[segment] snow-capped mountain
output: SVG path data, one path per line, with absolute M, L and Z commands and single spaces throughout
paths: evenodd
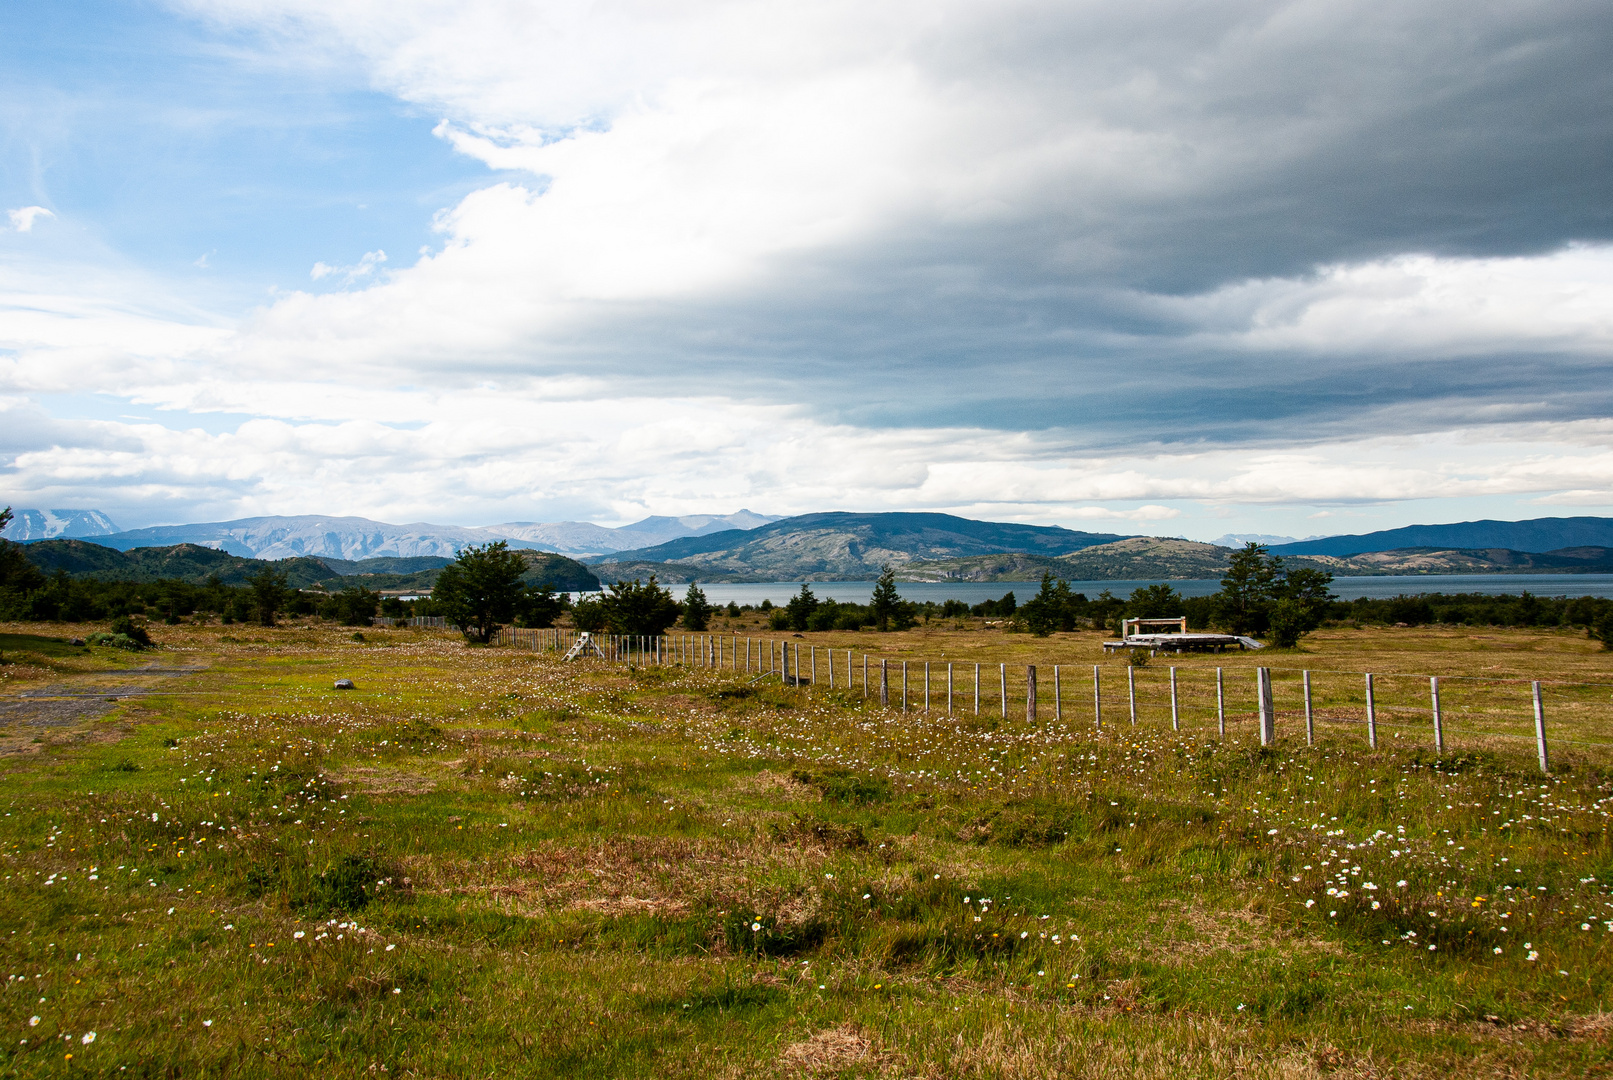
M 13 519 L 5 529 L 4 538 L 16 542 L 61 538 L 93 538 L 118 533 L 118 526 L 101 511 L 89 509 L 13 509 Z

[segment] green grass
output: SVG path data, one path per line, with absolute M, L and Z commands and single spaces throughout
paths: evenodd
M 89 655 L 85 647 L 68 644 L 68 638 L 22 633 L 0 633 L 0 657 L 5 657 L 14 662 L 24 658 L 57 659 Z
M 1092 731 L 1086 715 L 1038 722 L 883 711 L 856 693 L 796 690 L 706 671 L 614 669 L 502 649 L 465 649 L 443 635 L 376 630 L 361 644 L 341 630 L 163 628 L 160 663 L 210 661 L 206 693 L 144 699 L 118 738 L 63 740 L 5 762 L 0 871 L 0 1071 L 7 1075 L 294 1076 L 544 1076 L 961 1075 L 1590 1075 L 1612 1071 L 1608 1039 L 1613 783 L 1596 757 L 1567 752 L 1553 777 L 1540 777 L 1526 743 L 1472 744 L 1440 761 L 1422 744 L 1367 751 L 1352 731 L 1325 728 L 1320 745 L 1253 746 L 1245 726 L 1224 742 L 1202 720 L 1176 734 L 1154 708 L 1140 725 Z

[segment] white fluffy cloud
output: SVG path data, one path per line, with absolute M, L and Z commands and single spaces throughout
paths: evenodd
M 505 175 L 439 210 L 439 244 L 410 261 L 375 252 L 309 273 L 327 292 L 293 291 L 227 320 L 191 310 L 114 276 L 40 280 L 27 263 L 0 262 L 0 390 L 19 395 L 100 390 L 155 409 L 259 416 L 229 434 L 100 421 L 11 458 L 13 498 L 111 502 L 114 494 L 219 513 L 315 510 L 478 520 L 570 513 L 610 518 L 719 509 L 928 508 L 1066 522 L 1174 520 L 1170 499 L 1259 505 L 1529 495 L 1590 505 L 1613 498 L 1613 459 L 1597 443 L 1613 401 L 1613 249 L 1605 244 L 1606 179 L 1578 156 L 1606 134 L 1582 121 L 1608 78 L 1582 43 L 1608 20 L 1591 4 L 1485 12 L 1454 2 L 1250 0 L 1222 5 L 960 0 L 856 4 L 291 0 L 176 0 L 176 8 L 253 33 L 274 62 L 361 69 L 372 85 L 440 118 L 439 137 Z

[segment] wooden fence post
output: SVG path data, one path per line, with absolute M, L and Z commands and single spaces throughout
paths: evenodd
M 880 689 L 880 705 L 888 708 L 889 699 L 888 660 L 882 658 L 880 664 L 881 668 L 880 672 L 881 676 Z
M 1178 701 L 1177 668 L 1173 666 L 1169 669 L 1170 679 L 1171 714 L 1173 731 L 1180 731 Z
M 863 697 L 866 701 L 869 695 L 869 659 L 867 654 L 864 654 L 863 665 L 863 682 L 862 680 Z
M 1216 672 L 1217 706 L 1218 716 L 1218 729 L 1220 736 L 1224 738 L 1226 733 L 1225 712 L 1225 702 L 1223 668 L 1217 667 Z
M 1007 718 L 1007 702 L 1006 671 L 1006 664 L 1004 663 L 999 665 L 1000 687 L 1000 711 L 1002 720 Z
M 980 663 L 974 664 L 974 715 L 979 716 L 980 712 Z
M 1093 697 L 1095 729 L 1101 729 L 1102 720 L 1101 703 L 1101 669 L 1100 665 L 1095 664 L 1093 668 L 1094 676 L 1094 699 Z
M 1542 774 L 1549 774 L 1548 752 L 1541 687 L 1540 681 L 1533 681 L 1532 686 L 1533 704 L 1539 764 Z
M 816 657 L 815 645 L 809 646 L 810 672 L 810 679 L 811 685 L 816 686 L 817 682 Z
M 1311 678 L 1310 670 L 1304 670 L 1303 675 L 1303 688 L 1307 746 L 1314 746 L 1314 717 Z
M 1444 745 L 1441 708 L 1439 694 L 1439 677 L 1431 677 L 1431 706 L 1436 752 L 1436 756 L 1443 756 L 1444 750 Z
M 1056 663 L 1053 667 L 1054 689 L 1055 723 L 1062 723 L 1061 701 L 1060 668 Z
M 1261 666 L 1257 671 L 1257 689 L 1259 704 L 1260 741 L 1263 746 L 1273 745 L 1275 738 L 1275 718 L 1270 669 Z
M 947 713 L 949 716 L 953 715 L 953 663 L 949 662 L 947 666 Z
M 1377 744 L 1374 686 L 1373 673 L 1366 673 L 1365 677 L 1366 695 L 1366 707 L 1369 748 L 1376 750 Z
M 1135 668 L 1128 666 L 1128 686 L 1130 717 L 1131 725 L 1135 728 L 1137 720 L 1136 692 L 1135 681 Z
M 1026 671 L 1027 686 L 1026 709 L 1026 719 L 1028 723 L 1035 723 L 1037 719 L 1037 690 L 1036 669 L 1034 665 L 1028 665 Z
M 902 678 L 900 711 L 905 713 L 908 707 L 909 691 L 908 668 L 908 660 L 901 660 L 901 672 Z
M 923 671 L 923 712 L 928 713 L 931 707 L 930 661 L 925 661 Z

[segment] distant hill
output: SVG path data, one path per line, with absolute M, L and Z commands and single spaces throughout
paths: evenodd
M 745 511 L 727 515 L 693 515 L 682 517 L 653 517 L 615 529 L 584 522 L 537 523 L 516 522 L 484 527 L 445 526 L 426 523 L 395 525 L 359 517 L 299 516 L 269 516 L 218 522 L 152 527 L 98 535 L 98 542 L 122 550 L 144 547 L 197 544 L 249 558 L 274 559 L 308 556 L 357 562 L 373 558 L 452 558 L 459 549 L 503 539 L 513 548 L 552 551 L 564 554 L 600 554 L 661 543 L 674 538 L 734 529 L 746 529 L 775 519 Z
M 1357 535 L 1335 536 L 1270 547 L 1271 554 L 1343 556 L 1417 548 L 1471 550 L 1496 549 L 1535 553 L 1546 553 L 1568 548 L 1613 546 L 1613 517 L 1573 517 L 1569 518 L 1543 518 L 1514 522 L 1487 520 L 1439 525 L 1421 525 Z
M 1225 573 L 1233 549 L 1176 538 L 1132 537 L 1053 557 L 1023 554 L 1008 554 L 968 557 L 963 559 L 913 562 L 907 565 L 900 576 L 905 580 L 922 581 L 958 580 L 963 581 L 1037 581 L 1045 571 L 1065 580 L 1170 580 L 1215 578 Z
M 942 560 L 915 560 L 905 565 L 897 575 L 899 580 L 911 582 L 975 581 L 982 582 L 1007 581 L 1039 581 L 1044 571 L 1066 579 L 1071 577 L 1067 567 L 1058 557 L 1020 553 L 1003 553 Z
M 875 577 L 884 563 L 901 568 L 916 560 L 949 559 L 1009 552 L 1056 555 L 1121 539 L 1121 535 L 1080 532 L 1057 527 L 985 522 L 943 514 L 917 513 L 818 513 L 783 519 L 746 531 L 733 530 L 680 539 L 648 548 L 620 552 L 586 560 L 608 574 L 612 563 L 673 563 L 700 568 L 703 580 L 717 580 L 716 574 L 742 580 L 866 580 Z
M 1359 576 L 1433 574 L 1556 573 L 1613 573 L 1613 548 L 1591 546 L 1570 548 L 1541 553 L 1504 549 L 1458 549 L 1427 547 L 1363 553 L 1348 557 L 1328 556 L 1284 556 L 1285 564 L 1314 566 L 1340 575 Z
M 546 584 L 558 591 L 569 592 L 598 591 L 601 586 L 600 580 L 592 570 L 573 559 L 554 553 L 534 551 L 520 551 L 529 568 L 522 578 L 525 583 L 536 585 Z
M 985 555 L 949 560 L 914 561 L 905 566 L 899 577 L 911 581 L 1037 581 L 1045 570 L 1065 579 L 1093 581 L 1215 579 L 1226 573 L 1233 548 L 1175 539 L 1135 537 L 1055 557 L 1020 554 Z M 1526 573 L 1613 573 L 1613 548 L 1590 546 L 1535 553 L 1506 549 L 1412 548 L 1348 556 L 1282 556 L 1286 567 L 1323 569 L 1340 576 Z
M 63 537 L 95 537 L 116 533 L 118 528 L 107 515 L 97 510 L 87 509 L 53 509 L 49 510 L 13 508 L 13 519 L 5 529 L 4 538 L 19 543 Z
M 57 539 L 31 543 L 23 549 L 29 561 L 48 575 L 62 569 L 71 577 L 115 581 L 149 582 L 164 579 L 177 579 L 200 584 L 216 573 L 224 584 L 241 585 L 267 565 L 286 573 L 291 587 L 304 588 L 338 577 L 319 560 L 311 558 L 288 559 L 272 563 L 249 559 L 193 544 L 138 549 L 126 552 L 80 539 Z
M 193 544 L 140 548 L 124 551 L 77 539 L 58 539 L 31 543 L 23 549 L 29 561 L 48 575 L 63 570 L 71 577 L 115 581 L 148 582 L 173 578 L 201 585 L 216 574 L 223 583 L 239 587 L 266 566 L 286 573 L 290 587 L 338 590 L 355 584 L 372 589 L 429 589 L 448 559 L 376 559 L 355 563 L 305 557 L 277 560 L 252 559 Z M 560 591 L 591 591 L 599 589 L 598 577 L 585 566 L 565 556 L 545 552 L 522 551 L 529 568 L 522 579 L 534 583 L 548 582 Z

